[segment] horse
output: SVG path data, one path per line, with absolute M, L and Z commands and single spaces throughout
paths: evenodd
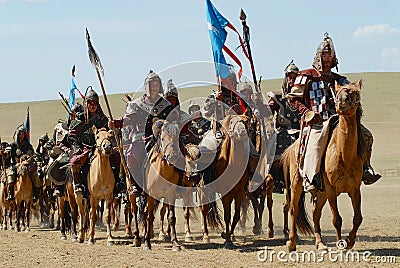
M 7 230 L 8 227 L 7 222 L 7 217 L 8 215 L 10 229 L 13 229 L 12 220 L 12 214 L 14 210 L 15 212 L 15 202 L 10 200 L 6 200 L 8 191 L 8 186 L 7 181 L 6 172 L 2 172 L 0 184 L 0 207 L 2 216 L 1 218 L 1 222 L 0 222 L 2 230 Z
M 15 185 L 15 193 L 16 215 L 16 226 L 15 230 L 20 233 L 21 229 L 21 216 L 24 223 L 26 218 L 26 231 L 29 231 L 30 219 L 30 214 L 31 206 L 33 199 L 33 186 L 32 181 L 30 177 L 30 172 L 35 164 L 33 158 L 28 155 L 23 155 L 20 159 L 18 168 L 17 169 L 17 179 Z
M 146 169 L 147 178 L 144 186 L 147 194 L 147 202 L 144 216 L 146 220 L 145 225 L 145 230 L 144 239 L 145 243 L 144 248 L 146 250 L 151 250 L 151 245 L 150 241 L 152 234 L 154 218 L 154 214 L 158 203 L 156 199 L 164 198 L 164 203 L 168 203 L 168 220 L 171 227 L 171 233 L 172 251 L 180 251 L 181 249 L 177 239 L 175 227 L 176 220 L 175 211 L 176 187 L 179 182 L 179 172 L 175 167 L 179 154 L 179 133 L 177 125 L 163 120 L 157 120 L 153 125 L 153 133 L 155 125 L 158 129 L 158 133 L 155 133 L 156 143 L 149 152 L 149 157 Z
M 112 140 L 112 134 L 104 128 L 98 130 L 96 127 L 93 127 L 93 131 L 95 135 L 96 143 L 96 150 L 90 160 L 90 167 L 87 179 L 90 196 L 90 228 L 88 242 L 89 245 L 93 245 L 95 241 L 95 226 L 97 218 L 97 208 L 100 200 L 105 200 L 106 213 L 105 213 L 107 232 L 107 244 L 111 246 L 112 242 L 111 225 L 110 226 L 111 218 L 111 212 L 110 214 L 113 198 L 113 192 L 115 181 L 109 158 L 113 151 Z
M 224 212 L 225 232 L 221 233 L 225 241 L 224 247 L 229 248 L 234 247 L 231 238 L 234 233 L 235 228 L 240 218 L 240 212 L 241 204 L 245 194 L 245 187 L 249 179 L 249 175 L 247 171 L 247 167 L 249 159 L 249 143 L 248 130 L 250 123 L 249 117 L 243 114 L 244 115 L 229 115 L 223 120 L 221 129 L 225 137 L 220 150 L 216 158 L 216 164 L 215 168 L 217 177 L 216 192 L 222 193 L 222 201 Z M 231 224 L 231 204 L 234 199 L 235 203 L 234 206 L 235 208 L 234 216 Z
M 337 241 L 341 241 L 341 229 L 342 219 L 339 213 L 337 203 L 337 196 L 341 193 L 348 193 L 352 202 L 354 212 L 353 221 L 353 227 L 346 242 L 347 249 L 351 249 L 354 245 L 357 231 L 362 221 L 361 208 L 361 196 L 360 187 L 362 179 L 363 165 L 363 158 L 366 150 L 360 133 L 362 109 L 360 102 L 360 92 L 362 85 L 362 81 L 341 86 L 336 84 L 335 108 L 339 118 L 338 124 L 331 134 L 321 167 L 324 190 L 318 192 L 313 204 L 313 217 L 315 241 L 316 248 L 322 250 L 327 249 L 322 241 L 320 223 L 322 209 L 328 199 L 331 210 L 333 216 L 332 221 L 335 228 Z M 289 240 L 287 244 L 290 252 L 296 250 L 296 224 L 303 233 L 312 234 L 312 229 L 304 209 L 304 194 L 302 184 L 302 179 L 299 175 L 296 162 L 296 157 L 299 146 L 299 140 L 298 140 L 286 150 L 282 156 L 282 160 L 284 165 L 285 177 L 286 182 L 288 182 L 288 176 L 290 173 L 291 193 L 290 208 L 292 219 L 292 226 L 290 231 Z

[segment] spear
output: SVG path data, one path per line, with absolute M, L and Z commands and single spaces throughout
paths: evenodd
M 249 58 L 252 74 L 252 76 L 256 91 L 259 92 L 260 90 L 257 81 L 254 65 L 251 51 L 250 42 L 250 29 L 247 25 L 246 20 L 247 17 L 243 10 L 244 9 L 241 9 L 240 16 L 240 20 L 242 21 L 243 31 L 243 35 L 244 41 L 246 45 L 247 51 Z
M 104 69 L 101 63 L 100 59 L 93 46 L 91 42 L 89 33 L 87 27 L 86 30 L 86 37 L 87 41 L 89 58 L 92 65 L 95 68 L 97 76 L 99 80 L 102 91 L 107 108 L 111 122 L 113 119 L 110 107 L 104 86 L 103 84 L 102 77 L 104 77 Z M 127 165 L 123 152 L 122 144 L 119 136 L 115 128 L 115 126 L 112 127 L 112 128 L 117 144 L 118 149 L 126 176 L 126 181 L 129 188 L 133 185 L 131 185 L 130 173 L 128 169 Z

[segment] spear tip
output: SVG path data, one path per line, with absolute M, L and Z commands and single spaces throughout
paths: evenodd
M 240 14 L 240 20 L 244 21 L 244 19 L 245 21 L 247 17 L 244 11 L 242 10 L 244 9 L 241 9 Z

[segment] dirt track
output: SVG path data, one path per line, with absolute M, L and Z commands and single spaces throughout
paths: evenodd
M 265 235 L 261 236 L 255 236 L 251 234 L 252 222 L 252 216 L 248 217 L 247 229 L 244 234 L 239 233 L 234 244 L 238 247 L 234 250 L 222 249 L 223 241 L 220 237 L 220 232 L 211 232 L 211 244 L 201 244 L 200 220 L 193 220 L 192 229 L 195 241 L 191 243 L 184 243 L 182 212 L 178 209 L 178 238 L 183 245 L 181 252 L 171 252 L 169 243 L 153 241 L 153 250 L 149 252 L 129 245 L 120 245 L 106 246 L 105 230 L 96 229 L 97 243 L 93 247 L 86 244 L 72 243 L 69 238 L 65 241 L 60 240 L 60 232 L 41 228 L 34 221 L 31 232 L 0 231 L 0 265 L 4 267 L 141 267 L 170 267 L 174 266 L 193 267 L 266 267 L 272 264 L 269 259 L 265 262 L 260 262 L 257 257 L 257 252 L 265 247 L 276 252 L 282 250 L 286 251 L 285 240 L 282 234 L 282 195 L 274 195 L 274 206 L 275 238 L 267 239 Z M 362 186 L 362 209 L 364 220 L 359 230 L 356 244 L 354 250 L 360 252 L 371 251 L 371 260 L 376 260 L 376 256 L 396 256 L 396 263 L 368 262 L 363 261 L 361 256 L 360 262 L 334 262 L 325 257 L 324 266 L 337 266 L 356 267 L 375 266 L 398 267 L 400 262 L 400 179 L 384 179 L 372 186 Z M 352 219 L 352 211 L 349 199 L 346 195 L 340 195 L 339 209 L 343 218 L 343 234 L 347 235 L 351 227 Z M 329 247 L 335 247 L 335 233 L 331 221 L 329 208 L 325 207 L 321 226 Z M 302 237 L 298 247 L 298 252 L 310 251 L 314 249 L 312 237 Z M 312 263 L 304 262 L 297 265 L 312 267 L 320 267 L 322 263 Z M 285 265 L 274 256 L 272 263 L 275 266 Z M 266 233 L 266 220 L 263 220 L 263 229 Z M 120 231 L 113 235 L 122 236 L 124 232 Z M 158 228 L 158 214 L 155 222 Z M 294 263 L 289 260 L 289 265 Z

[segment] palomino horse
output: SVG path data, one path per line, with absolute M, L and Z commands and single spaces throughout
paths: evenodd
M 339 213 L 337 203 L 337 196 L 341 193 L 348 193 L 351 199 L 354 211 L 353 226 L 347 241 L 347 248 L 352 248 L 355 242 L 356 233 L 362 221 L 361 210 L 361 198 L 360 187 L 362 178 L 363 164 L 363 154 L 365 150 L 360 131 L 361 125 L 360 121 L 362 113 L 360 102 L 360 92 L 362 83 L 361 81 L 343 86 L 336 85 L 336 110 L 339 115 L 339 122 L 333 132 L 328 144 L 321 169 L 325 191 L 317 193 L 317 197 L 314 202 L 313 209 L 313 217 L 317 249 L 327 249 L 322 241 L 320 224 L 321 210 L 328 199 L 333 216 L 333 224 L 336 230 L 336 237 L 338 241 L 341 239 L 341 228 L 342 220 Z M 311 233 L 312 229 L 309 223 L 304 208 L 304 194 L 302 184 L 302 179 L 299 174 L 296 162 L 296 157 L 299 146 L 299 141 L 297 141 L 287 149 L 282 156 L 282 160 L 285 167 L 285 173 L 289 169 L 291 185 L 291 195 L 290 208 L 292 219 L 292 225 L 289 236 L 288 247 L 289 251 L 296 250 L 296 224 L 303 233 Z M 288 174 L 285 174 L 286 183 Z
M 144 238 L 145 242 L 144 249 L 151 249 L 150 241 L 153 228 L 154 216 L 156 208 L 156 199 L 164 198 L 164 203 L 168 204 L 168 220 L 171 227 L 171 236 L 172 248 L 175 252 L 180 250 L 180 246 L 177 239 L 175 227 L 176 220 L 175 211 L 176 187 L 179 182 L 179 173 L 174 166 L 178 159 L 179 151 L 178 137 L 179 133 L 177 125 L 162 120 L 158 120 L 154 124 L 159 128 L 159 132 L 156 136 L 158 140 L 149 153 L 149 162 L 147 168 L 147 177 L 145 185 L 145 189 L 147 194 L 147 205 L 144 216 L 146 220 L 145 227 L 145 233 Z
M 108 245 L 112 244 L 112 238 L 110 222 L 111 222 L 111 216 L 110 212 L 113 199 L 113 192 L 115 181 L 113 172 L 110 163 L 109 157 L 113 150 L 111 139 L 112 139 L 112 134 L 103 128 L 98 131 L 94 126 L 93 128 L 96 140 L 96 149 L 92 158 L 91 159 L 89 172 L 87 180 L 88 182 L 88 187 L 90 195 L 90 229 L 88 243 L 89 245 L 93 245 L 95 241 L 94 237 L 95 233 L 95 226 L 97 218 L 97 208 L 100 200 L 105 200 L 106 213 L 105 213 L 107 232 L 107 243 Z
M 8 227 L 7 222 L 7 217 L 8 215 L 10 229 L 12 229 L 13 228 L 12 223 L 12 214 L 15 209 L 15 205 L 14 201 L 8 200 L 6 200 L 8 189 L 7 183 L 6 172 L 3 172 L 1 177 L 0 186 L 0 200 L 1 218 L 1 222 L 0 222 L 2 230 L 7 230 Z
M 249 118 L 245 115 L 229 115 L 223 120 L 221 129 L 225 136 L 224 140 L 222 143 L 220 152 L 217 156 L 216 163 L 217 186 L 216 191 L 222 193 L 222 200 L 224 211 L 225 232 L 221 234 L 225 241 L 225 247 L 230 248 L 234 246 L 232 242 L 231 237 L 240 218 L 240 211 L 241 203 L 244 197 L 246 184 L 249 178 L 247 170 L 247 167 L 249 159 L 249 141 L 248 132 Z M 235 203 L 235 210 L 233 219 L 231 224 L 231 204 L 234 199 Z
M 17 175 L 18 177 L 15 184 L 15 192 L 16 214 L 16 230 L 17 232 L 21 231 L 20 222 L 22 216 L 22 221 L 26 220 L 26 231 L 29 231 L 30 219 L 30 211 L 33 198 L 33 188 L 32 181 L 30 177 L 30 171 L 35 164 L 33 158 L 28 155 L 23 155 L 20 160 L 19 165 L 17 169 Z

